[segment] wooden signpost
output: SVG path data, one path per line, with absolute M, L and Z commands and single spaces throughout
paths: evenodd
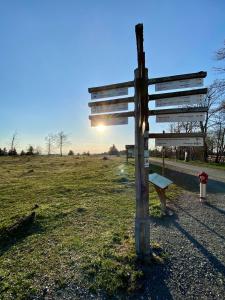
M 91 99 L 96 99 L 112 97 L 119 96 L 127 95 L 128 93 L 128 88 L 126 87 L 122 87 L 124 88 L 119 88 L 104 90 L 96 91 L 91 93 Z
M 155 86 L 155 91 L 158 91 L 178 89 L 184 88 L 195 87 L 203 86 L 203 79 L 201 78 L 193 78 L 191 79 L 177 80 L 169 82 L 156 83 Z
M 167 136 L 167 133 L 163 134 L 163 138 L 154 134 L 149 133 L 149 129 L 148 116 L 156 116 L 159 122 L 173 122 L 185 120 L 203 120 L 207 108 L 203 107 L 190 107 L 170 109 L 149 110 L 148 105 L 149 101 L 157 101 L 156 107 L 165 106 L 201 104 L 202 99 L 207 92 L 206 88 L 171 92 L 167 93 L 148 94 L 148 85 L 155 85 L 155 91 L 175 90 L 183 88 L 198 87 L 203 85 L 203 79 L 208 74 L 204 72 L 193 73 L 156 78 L 148 78 L 148 70 L 145 66 L 145 54 L 143 46 L 143 25 L 139 24 L 135 26 L 136 35 L 138 67 L 134 72 L 134 80 L 125 82 L 90 88 L 88 90 L 91 95 L 92 100 L 128 95 L 128 88 L 134 87 L 135 92 L 133 97 L 120 98 L 97 101 L 93 101 L 89 103 L 92 115 L 88 116 L 91 122 L 91 126 L 96 126 L 103 125 L 107 126 L 114 125 L 123 125 L 128 124 L 128 117 L 135 117 L 135 171 L 136 193 L 135 241 L 137 255 L 141 259 L 149 258 L 151 253 L 150 240 L 149 207 L 149 165 L 148 138 L 156 138 L 158 143 L 169 143 L 168 140 L 171 139 L 172 143 L 178 143 L 178 139 L 184 137 Z M 128 111 L 128 103 L 134 103 L 134 111 Z M 192 138 L 198 138 L 198 136 L 189 136 L 189 143 L 193 142 Z
M 126 161 L 128 164 L 128 159 L 130 158 L 134 158 L 135 154 L 135 148 L 134 150 L 135 146 L 133 145 L 125 145 L 126 153 Z

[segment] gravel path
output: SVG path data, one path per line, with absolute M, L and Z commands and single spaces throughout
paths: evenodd
M 186 191 L 181 198 L 171 206 L 174 211 L 174 217 L 166 217 L 160 221 L 151 220 L 151 239 L 159 242 L 163 248 L 169 255 L 169 262 L 163 266 L 156 266 L 147 273 L 145 284 L 145 291 L 141 294 L 137 295 L 139 299 L 225 299 L 225 228 L 224 224 L 225 210 L 225 194 L 210 195 L 208 198 L 208 204 L 203 204 L 198 201 L 198 195 Z

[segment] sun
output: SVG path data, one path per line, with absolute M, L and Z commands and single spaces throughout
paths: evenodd
M 97 131 L 100 132 L 104 132 L 106 128 L 105 126 L 100 124 L 101 125 L 96 126 Z

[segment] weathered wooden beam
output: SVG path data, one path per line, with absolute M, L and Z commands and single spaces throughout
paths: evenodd
M 206 107 L 186 107 L 188 108 L 183 108 L 165 109 L 153 110 L 149 110 L 149 116 L 159 115 L 168 114 L 188 113 L 208 112 L 208 108 Z
M 150 85 L 158 83 L 171 81 L 180 80 L 190 79 L 199 78 L 204 78 L 207 76 L 207 72 L 199 71 L 201 72 L 177 75 L 162 77 L 152 78 L 148 80 L 148 84 Z M 106 85 L 102 86 L 94 87 L 89 88 L 88 91 L 90 93 L 101 91 L 114 89 L 126 87 L 134 87 L 134 81 L 126 81 L 128 82 L 123 82 L 119 83 Z
M 200 132 L 201 133 L 153 133 L 149 134 L 149 138 L 185 138 L 198 137 L 202 137 L 206 136 L 204 134 Z
M 102 91 L 108 90 L 121 88 L 128 87 L 134 87 L 134 81 L 129 81 L 120 83 L 112 84 L 101 86 L 88 88 L 88 92 L 91 93 Z
M 148 84 L 150 85 L 158 83 L 173 81 L 182 80 L 198 78 L 205 78 L 207 76 L 207 72 L 202 71 L 195 73 L 191 73 L 178 75 L 168 76 L 164 77 L 152 78 L 148 80 Z
M 135 233 L 135 239 L 136 253 L 139 259 L 144 260 L 149 260 L 151 251 L 150 244 L 150 235 L 149 214 L 149 184 L 148 180 L 149 170 L 149 157 L 145 157 L 145 153 L 148 152 L 148 136 L 149 132 L 148 113 L 148 69 L 145 68 L 145 57 L 143 41 L 143 24 L 137 24 L 135 27 L 137 48 L 138 68 L 134 71 L 135 77 L 134 83 L 135 97 L 135 168 L 135 175 L 136 197 Z
M 119 104 L 126 103 L 130 103 L 134 102 L 134 97 L 128 97 L 124 98 L 114 99 L 101 101 L 93 102 L 89 102 L 88 105 L 89 107 L 106 105 Z
M 135 147 L 135 145 L 125 145 L 125 148 L 128 149 L 134 149 Z
M 203 88 L 199 89 L 196 89 L 183 91 L 173 92 L 166 93 L 152 94 L 148 97 L 150 101 L 156 100 L 158 99 L 171 98 L 187 96 L 193 95 L 206 94 L 208 90 L 207 88 Z
M 127 112 L 116 113 L 108 114 L 94 115 L 90 115 L 89 118 L 91 120 L 96 119 L 100 119 L 98 120 L 103 119 L 101 120 L 114 118 L 129 117 L 133 117 L 134 115 L 134 111 L 131 111 Z

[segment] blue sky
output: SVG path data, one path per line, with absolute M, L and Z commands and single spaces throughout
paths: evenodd
M 133 72 L 136 67 L 136 49 L 134 28 L 137 23 L 144 23 L 144 44 L 146 55 L 146 63 L 149 70 L 149 76 L 154 77 L 193 72 L 204 70 L 208 72 L 208 76 L 205 82 L 207 86 L 219 75 L 212 70 L 218 64 L 214 59 L 214 52 L 223 45 L 225 37 L 225 0 L 195 0 L 183 1 L 179 0 L 117 1 L 90 1 L 48 0 L 42 1 L 26 0 L 0 0 L 0 38 L 1 42 L 0 55 L 0 147 L 8 146 L 10 138 L 15 131 L 18 133 L 17 144 L 19 149 L 26 149 L 29 144 L 38 145 L 45 149 L 44 138 L 48 133 L 55 133 L 62 130 L 69 135 L 70 144 L 66 148 L 72 148 L 75 152 L 88 151 L 94 152 L 107 150 L 113 142 L 122 150 L 125 144 L 132 144 L 134 140 L 133 120 L 129 120 L 129 125 L 109 127 L 102 133 L 90 127 L 88 116 L 90 112 L 87 104 L 90 98 L 88 87 L 133 80 Z M 151 132 L 161 132 L 163 127 L 156 126 L 154 118 L 150 118 Z M 130 94 L 134 93 L 131 88 Z

